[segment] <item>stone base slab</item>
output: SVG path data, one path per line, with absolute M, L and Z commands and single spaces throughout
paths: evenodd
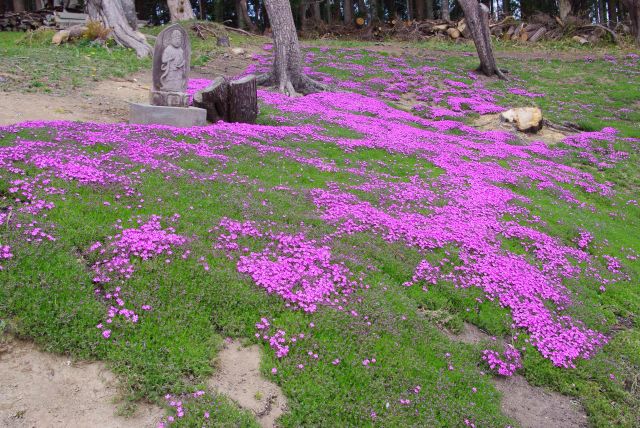
M 131 103 L 130 108 L 129 124 L 158 124 L 184 128 L 196 126 L 204 126 L 207 124 L 206 117 L 208 112 L 204 109 L 193 107 L 177 107 L 157 106 L 145 104 Z

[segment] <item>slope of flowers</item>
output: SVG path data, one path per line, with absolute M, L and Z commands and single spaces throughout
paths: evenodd
M 74 198 L 63 186 L 53 187 L 52 180 L 98 188 L 113 195 L 113 200 L 145 200 L 139 188 L 147 173 L 161 174 L 167 180 L 177 177 L 204 183 L 214 181 L 237 187 L 261 182 L 231 170 L 233 163 L 227 152 L 238 145 L 254 149 L 257 156 L 273 155 L 327 173 L 339 172 L 354 178 L 352 183 L 321 186 L 308 192 L 320 215 L 335 231 L 316 243 L 299 233 L 277 233 L 277 223 L 263 227 L 253 222 L 221 221 L 217 247 L 237 255 L 237 267 L 260 287 L 283 298 L 289 305 L 308 311 L 346 297 L 363 284 L 345 266 L 335 261 L 332 244 L 344 234 L 368 233 L 418 249 L 425 257 L 406 286 L 426 284 L 425 291 L 442 280 L 452 281 L 459 287 L 478 287 L 490 299 L 511 311 L 514 329 L 525 329 L 532 344 L 557 366 L 571 367 L 578 358 L 590 358 L 606 341 L 605 337 L 564 313 L 573 303 L 564 282 L 590 273 L 604 285 L 622 278 L 616 259 L 608 260 L 613 280 L 594 275 L 596 262 L 582 246 L 573 247 L 544 232 L 544 221 L 528 213 L 529 200 L 511 188 L 529 188 L 547 192 L 579 209 L 596 209 L 581 201 L 568 187 L 605 196 L 613 195 L 612 186 L 557 160 L 577 154 L 597 167 L 610 167 L 627 155 L 615 149 L 616 134 L 613 128 L 569 137 L 561 148 L 549 148 L 543 142 L 518 143 L 515 136 L 503 131 L 482 132 L 456 121 L 424 119 L 392 108 L 377 99 L 353 93 L 326 93 L 291 99 L 271 92 L 259 91 L 261 102 L 306 123 L 278 126 L 217 123 L 203 128 L 177 129 L 161 126 L 35 122 L 0 128 L 2 137 L 30 131 L 32 138 L 17 137 L 13 144 L 0 148 L 0 170 L 8 181 L 14 211 L 22 216 L 3 220 L 9 230 L 22 230 L 31 243 L 55 238 L 55 227 L 38 224 L 55 205 L 49 200 L 52 195 Z M 172 248 L 187 242 L 171 228 L 161 228 L 159 216 L 133 227 L 124 229 L 107 242 L 92 247 L 101 257 L 92 267 L 99 284 L 130 276 L 136 268 L 132 260 L 171 254 Z M 306 148 L 306 143 L 320 141 L 340 147 L 347 156 L 354 151 L 372 149 L 414 158 L 443 172 L 437 177 L 401 176 L 378 172 L 365 162 L 342 164 Z M 477 111 L 491 111 L 491 94 L 477 86 L 447 80 L 447 99 L 454 109 L 474 104 Z M 447 270 L 428 265 L 426 257 L 435 248 L 456 247 L 458 265 L 442 261 Z M 388 70 L 398 79 L 384 82 L 386 93 L 405 90 L 397 70 L 407 70 L 419 85 L 420 77 L 398 58 Z M 120 315 L 133 322 L 136 313 L 119 304 L 120 295 L 110 294 L 108 320 Z M 239 248 L 239 236 L 268 241 L 262 251 L 246 252 Z M 319 121 L 354 131 L 356 138 L 327 136 Z M 505 239 L 515 240 L 530 251 L 528 256 L 512 253 L 501 245 Z M 207 162 L 207 172 L 186 167 L 181 161 L 193 157 Z M 6 263 L 15 253 L 13 242 L 7 242 L 0 256 Z M 274 191 L 291 191 L 289 186 L 275 186 Z M 142 202 L 127 202 L 132 210 Z M 107 151 L 89 149 L 105 146 Z

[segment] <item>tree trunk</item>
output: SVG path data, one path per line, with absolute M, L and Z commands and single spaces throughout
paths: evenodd
M 25 1 L 23 0 L 13 0 L 13 11 L 16 12 L 21 12 L 25 11 Z
M 365 2 L 364 0 L 358 0 L 358 15 L 361 17 L 365 17 L 367 13 Z
M 214 17 L 216 22 L 222 23 L 224 20 L 224 4 L 223 0 L 214 0 Z
M 125 47 L 134 49 L 139 57 L 144 57 L 152 55 L 152 49 L 146 40 L 145 36 L 130 25 L 124 11 L 133 8 L 133 0 L 87 0 L 86 5 L 86 9 L 87 13 L 92 20 L 97 20 L 102 22 L 104 26 L 111 29 L 114 38 L 117 43 Z M 126 7 L 123 4 L 128 3 Z
M 502 7 L 502 8 L 504 15 L 510 15 L 511 13 L 510 0 L 503 0 Z
M 631 23 L 631 32 L 634 37 L 636 45 L 640 47 L 640 0 L 622 0 L 623 4 L 628 11 Z
M 616 9 L 616 5 L 615 0 L 608 0 L 608 23 L 611 29 L 612 28 L 613 28 L 617 22 Z
M 449 0 L 442 0 L 441 5 L 441 19 L 449 21 L 450 20 L 449 5 Z
M 476 0 L 458 0 L 463 11 L 467 27 L 471 33 L 480 61 L 480 65 L 479 70 L 489 77 L 495 75 L 503 79 L 505 78 L 502 72 L 497 66 L 492 50 L 490 34 L 488 8 Z
M 275 85 L 281 92 L 291 96 L 296 96 L 298 92 L 305 94 L 326 90 L 325 86 L 313 80 L 304 74 L 302 68 L 302 56 L 289 0 L 264 0 L 273 33 L 275 54 L 273 67 L 272 71 L 258 77 L 257 83 L 264 85 Z
M 560 18 L 564 21 L 571 13 L 572 6 L 570 0 L 559 0 L 559 12 Z
M 196 19 L 190 0 L 167 0 L 167 6 L 168 6 L 171 18 L 171 22 L 175 22 L 188 20 L 192 20 Z
M 330 25 L 332 24 L 332 16 L 331 1 L 329 0 L 325 0 L 325 4 L 327 20 L 327 24 Z
M 343 5 L 344 10 L 343 11 L 344 24 L 348 26 L 352 25 L 353 21 L 353 1 L 351 0 L 344 0 Z
M 425 13 L 426 19 L 430 20 L 434 19 L 434 4 L 433 0 L 425 0 Z
M 257 27 L 250 17 L 248 11 L 247 0 L 237 0 L 237 6 L 236 10 L 241 14 L 238 16 L 239 24 L 239 28 L 246 28 L 253 33 L 257 32 Z M 243 25 L 240 25 L 240 21 L 242 21 Z

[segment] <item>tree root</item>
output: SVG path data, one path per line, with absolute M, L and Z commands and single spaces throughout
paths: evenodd
M 305 75 L 301 75 L 299 78 L 294 80 L 287 78 L 278 83 L 274 72 L 271 71 L 257 76 L 256 81 L 259 86 L 277 87 L 278 91 L 292 97 L 296 97 L 329 90 L 328 86 Z

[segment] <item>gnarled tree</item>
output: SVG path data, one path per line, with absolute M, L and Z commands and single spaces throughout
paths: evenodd
M 274 43 L 274 63 L 271 71 L 258 77 L 258 84 L 276 86 L 282 92 L 293 97 L 299 93 L 305 94 L 322 91 L 326 86 L 305 75 L 302 68 L 302 56 L 289 0 L 265 0 L 266 9 L 272 28 Z
M 636 45 L 640 46 L 640 0 L 622 0 L 622 2 L 627 10 L 628 10 L 631 23 L 631 32 L 635 39 Z
M 86 5 L 86 9 L 87 13 L 92 20 L 96 20 L 102 22 L 104 26 L 111 29 L 111 33 L 118 44 L 135 50 L 138 57 L 145 57 L 151 55 L 153 51 L 143 34 L 137 31 L 137 19 L 135 15 L 135 8 L 133 0 L 87 0 Z
M 484 4 L 480 3 L 476 0 L 459 0 L 459 3 L 463 10 L 467 26 L 472 36 L 480 61 L 479 71 L 488 76 L 496 76 L 505 80 L 505 76 L 497 66 L 496 61 L 493 53 L 490 36 L 489 17 L 489 10 Z
M 192 20 L 196 19 L 190 0 L 167 0 L 167 5 L 169 9 L 171 20 L 171 22 L 175 22 L 188 20 Z

